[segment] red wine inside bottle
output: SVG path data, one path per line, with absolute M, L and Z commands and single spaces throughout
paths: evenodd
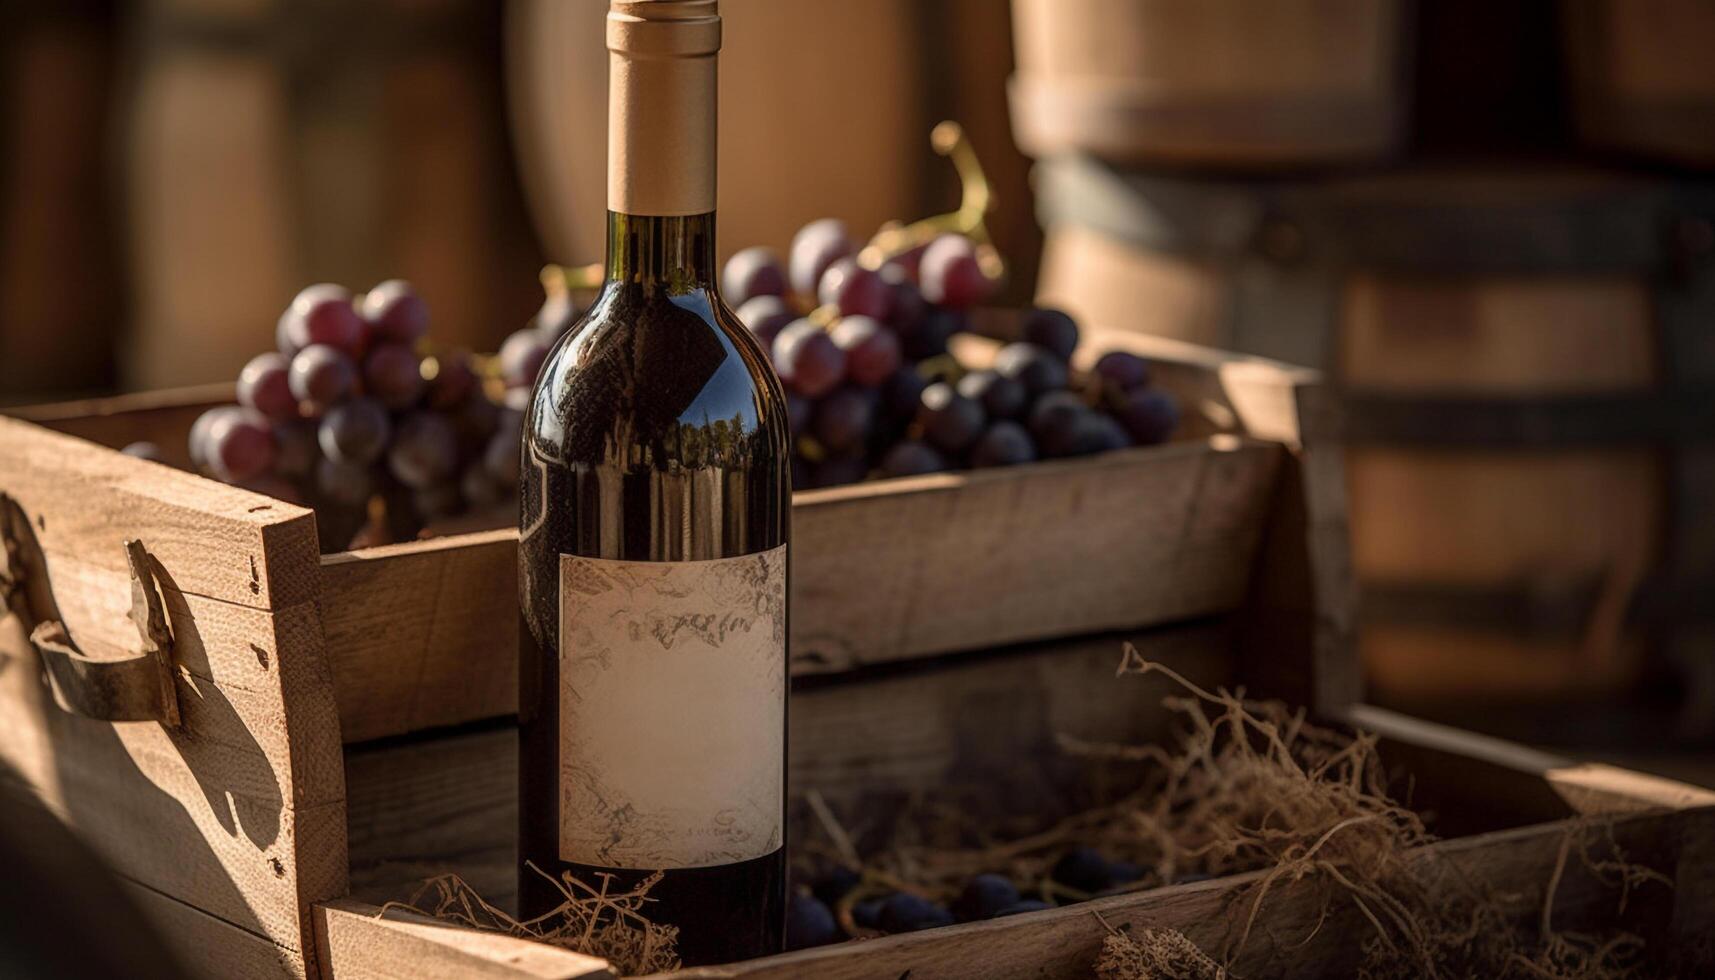
M 549 354 L 526 412 L 522 450 L 520 533 L 520 905 L 525 917 L 551 912 L 564 898 L 551 881 L 567 873 L 592 886 L 624 889 L 659 871 L 645 915 L 677 929 L 680 955 L 687 964 L 726 962 L 774 952 L 782 947 L 785 895 L 787 548 L 790 507 L 790 440 L 783 392 L 762 351 L 717 294 L 714 240 L 715 59 L 721 33 L 714 0 L 613 2 L 607 22 L 611 57 L 607 281 L 588 313 Z

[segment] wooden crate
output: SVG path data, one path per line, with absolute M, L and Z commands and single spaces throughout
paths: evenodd
M 36 660 L 23 620 L 61 618 L 88 660 L 51 659 L 62 692 L 150 666 L 127 619 L 134 576 L 163 598 L 177 725 L 82 718 L 56 706 L 34 669 L 0 670 L 0 755 L 112 862 L 171 942 L 212 976 L 602 977 L 604 964 L 549 947 L 376 913 L 426 875 L 453 869 L 502 902 L 513 890 L 515 811 L 513 541 L 498 531 L 319 557 L 310 512 L 104 449 L 144 434 L 170 444 L 210 392 L 182 397 L 33 412 L 34 422 L 0 419 L 0 459 L 14 615 L 0 621 L 0 650 L 10 663 Z M 1380 732 L 1454 837 L 1439 846 L 1479 881 L 1545 881 L 1572 817 L 1598 814 L 1635 859 L 1677 880 L 1677 890 L 1636 895 L 1627 926 L 1658 940 L 1695 935 L 1715 917 L 1715 794 L 1602 767 L 1579 766 L 1358 706 L 1339 457 L 1295 451 L 1301 422 L 1323 411 L 1314 374 L 1180 345 L 1158 359 L 1157 378 L 1194 410 L 1183 440 L 1169 445 L 1010 471 L 935 476 L 800 494 L 795 503 L 792 784 L 841 808 L 957 782 L 989 787 L 997 808 L 1052 807 L 1070 775 L 1054 736 L 1137 741 L 1165 734 L 1158 689 L 1113 680 L 1121 640 L 1205 683 L 1244 683 Z M 773 957 L 727 968 L 735 976 L 1074 976 L 1086 971 L 1102 936 L 1090 909 L 1114 924 L 1179 925 L 1196 941 L 1218 940 L 1224 903 L 1251 879 L 1244 876 L 1104 899 L 1074 908 Z M 1238 965 L 1245 975 L 1330 969 L 1351 959 L 1350 930 L 1325 928 L 1300 947 L 1253 944 Z M 1568 871 L 1555 923 L 1586 926 L 1611 913 L 1596 882 Z M 1307 906 L 1289 889 L 1263 911 L 1264 933 L 1296 937 Z M 139 540 L 148 557 L 132 573 L 123 541 Z

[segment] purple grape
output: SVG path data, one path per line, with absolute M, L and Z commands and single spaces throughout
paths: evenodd
M 372 347 L 364 361 L 363 368 L 366 391 L 389 409 L 400 410 L 408 408 L 416 403 L 424 388 L 421 370 L 421 360 L 411 347 L 402 343 L 382 343 Z
M 913 440 L 897 443 L 883 458 L 880 467 L 887 477 L 902 477 L 941 472 L 948 468 L 947 462 L 935 449 L 924 443 Z
M 300 479 L 310 475 L 320 455 L 320 448 L 318 438 L 319 424 L 313 420 L 300 419 L 275 424 L 276 455 L 274 467 L 276 474 L 289 479 Z
M 803 434 L 809 425 L 815 405 L 808 399 L 794 392 L 788 391 L 785 396 L 786 404 L 786 412 L 788 419 L 790 432 L 794 435 Z
M 927 248 L 927 243 L 914 246 L 889 258 L 883 265 L 884 269 L 890 267 L 896 269 L 907 278 L 913 282 L 919 282 L 923 255 Z
M 1089 410 L 1077 420 L 1070 437 L 1070 455 L 1088 455 L 1120 449 L 1131 444 L 1131 440 L 1123 427 L 1110 416 Z
M 839 928 L 829 907 L 820 900 L 810 895 L 794 894 L 790 897 L 787 909 L 785 931 L 785 949 L 789 951 L 810 948 L 834 942 L 840 938 Z
M 452 426 L 442 415 L 428 412 L 419 412 L 405 418 L 398 427 L 397 434 L 387 455 L 389 470 L 400 482 L 414 489 L 423 489 L 448 480 L 457 469 L 458 453 L 457 438 Z
M 979 303 L 991 294 L 995 285 L 982 271 L 977 257 L 975 245 L 963 235 L 944 234 L 935 239 L 924 252 L 919 271 L 919 280 L 924 298 L 936 305 L 954 309 L 964 309 Z
M 898 892 L 886 899 L 880 913 L 881 928 L 890 933 L 910 932 L 952 924 L 954 920 L 953 915 L 945 908 L 925 898 L 905 892 Z
M 333 284 L 323 283 L 306 287 L 294 298 L 277 326 L 277 338 L 283 353 L 293 354 L 316 344 L 324 344 L 353 355 L 361 348 L 366 325 L 353 306 L 351 293 L 343 287 Z
M 925 440 L 945 453 L 958 454 L 968 448 L 982 433 L 986 420 L 982 407 L 976 402 L 958 393 L 953 386 L 944 382 L 937 382 L 926 387 L 921 396 L 917 419 L 922 426 Z
M 461 351 L 436 356 L 422 366 L 422 371 L 427 377 L 427 402 L 430 407 L 444 410 L 451 409 L 463 404 L 478 385 L 478 380 L 466 354 Z
M 1049 873 L 1053 881 L 1085 893 L 1096 893 L 1109 887 L 1111 883 L 1111 870 L 1105 858 L 1098 852 L 1087 846 L 1077 846 L 1067 851 L 1055 864 Z
M 901 367 L 902 353 L 898 337 L 878 321 L 868 316 L 855 315 L 844 317 L 835 324 L 828 334 L 845 355 L 847 376 L 857 384 L 872 387 L 879 385 Z
M 372 464 L 386 447 L 391 429 L 389 417 L 379 401 L 365 396 L 332 407 L 323 417 L 318 428 L 318 445 L 326 456 L 337 461 L 357 465 Z
M 972 466 L 980 468 L 1018 465 L 1034 461 L 1037 456 L 1035 445 L 1025 428 L 1014 421 L 1002 420 L 994 423 L 985 431 L 972 448 L 970 456 Z
M 914 366 L 906 365 L 897 371 L 881 385 L 882 407 L 889 416 L 896 419 L 909 419 L 914 417 L 919 406 L 921 394 L 928 384 Z
M 460 492 L 464 500 L 474 509 L 484 509 L 497 505 L 506 495 L 506 491 L 487 470 L 486 465 L 479 464 L 467 467 L 461 476 L 459 483 Z
M 1032 408 L 1029 417 L 1029 430 L 1044 455 L 1053 457 L 1071 455 L 1072 437 L 1081 417 L 1091 411 L 1074 393 L 1067 391 L 1055 391 L 1043 395 Z
M 812 421 L 812 434 L 823 447 L 831 452 L 841 453 L 860 449 L 867 439 L 876 414 L 877 396 L 873 390 L 853 387 L 843 387 L 825 396 L 816 405 Z
M 325 344 L 314 344 L 304 348 L 292 359 L 288 375 L 290 392 L 302 405 L 313 413 L 321 411 L 343 399 L 351 393 L 356 380 L 356 370 L 350 358 L 340 350 Z
M 1112 414 L 1137 445 L 1151 445 L 1166 441 L 1179 423 L 1180 413 L 1177 402 L 1165 392 L 1147 388 L 1129 391 Z
M 1024 387 L 1031 397 L 1066 388 L 1070 380 L 1066 364 L 1056 355 L 1047 349 L 1031 343 L 1017 342 L 1005 346 L 997 353 L 993 369 L 1002 376 L 1018 380 Z
M 362 298 L 361 313 L 368 322 L 371 336 L 380 341 L 410 344 L 427 334 L 429 322 L 428 307 L 408 281 L 393 278 L 374 287 Z
M 521 463 L 523 418 L 521 413 L 506 409 L 501 414 L 494 434 L 486 446 L 483 457 L 484 467 L 492 478 L 503 488 L 510 490 L 518 485 Z
M 967 325 L 963 315 L 955 311 L 934 310 L 908 329 L 903 326 L 898 327 L 905 356 L 911 361 L 919 361 L 945 354 L 950 340 L 955 334 L 964 330 Z
M 992 917 L 1004 909 L 1016 904 L 1022 900 L 1019 890 L 1008 878 L 997 874 L 980 874 L 971 878 L 952 905 L 952 910 L 961 921 L 974 921 Z
M 809 465 L 801 456 L 793 455 L 791 459 L 791 483 L 794 490 L 800 490 L 811 489 L 813 475 Z
M 121 453 L 132 457 L 158 463 L 166 463 L 161 448 L 156 443 L 149 441 L 136 441 L 127 445 L 120 450 Z
M 866 460 L 861 456 L 836 456 L 824 460 L 813 467 L 811 481 L 811 486 L 821 488 L 845 485 L 861 482 L 867 477 L 869 468 Z
M 771 295 L 760 295 L 747 300 L 736 310 L 736 314 L 764 348 L 770 350 L 775 339 L 783 328 L 797 319 L 797 315 L 782 297 Z
M 806 397 L 817 398 L 834 389 L 845 376 L 845 354 L 821 327 L 807 319 L 800 319 L 786 326 L 775 339 L 772 350 L 774 366 L 783 383 Z
M 197 470 L 207 472 L 210 467 L 210 444 L 208 433 L 214 422 L 221 416 L 242 410 L 237 406 L 231 405 L 224 405 L 206 410 L 195 419 L 189 430 L 187 441 L 187 450 L 190 461 Z
M 205 432 L 207 465 L 213 474 L 222 481 L 234 484 L 253 478 L 265 472 L 274 464 L 275 445 L 270 423 L 264 415 L 249 409 L 235 409 L 217 416 L 210 422 Z
M 513 389 L 532 387 L 549 352 L 550 346 L 539 333 L 528 329 L 522 329 L 511 334 L 503 343 L 499 351 L 500 375 L 506 386 Z
M 723 298 L 734 307 L 760 296 L 783 296 L 788 288 L 786 273 L 774 251 L 762 246 L 754 246 L 739 251 L 728 260 L 723 269 L 721 283 Z
M 1127 392 L 1147 385 L 1150 377 L 1148 361 L 1130 352 L 1115 350 L 1103 354 L 1094 365 L 1094 374 L 1105 384 L 1121 392 Z
M 793 290 L 804 296 L 814 298 L 823 275 L 829 266 L 838 260 L 853 254 L 856 250 L 850 239 L 845 223 L 837 219 L 825 218 L 806 224 L 795 234 L 789 253 L 789 279 Z
M 1021 334 L 1023 340 L 1037 345 L 1052 352 L 1063 361 L 1069 361 L 1079 342 L 1080 333 L 1076 322 L 1067 314 L 1057 309 L 1035 308 L 1025 314 Z
M 929 308 L 915 280 L 902 266 L 895 262 L 888 262 L 878 271 L 882 279 L 892 290 L 887 321 L 896 331 L 906 332 L 913 328 L 928 314 Z
M 819 282 L 817 297 L 821 305 L 831 305 L 843 316 L 865 316 L 880 320 L 888 315 L 894 289 L 875 272 L 860 265 L 855 257 L 846 257 L 836 261 L 824 272 Z
M 527 327 L 534 331 L 550 346 L 573 327 L 577 322 L 580 312 L 571 296 L 566 293 L 549 294 Z
M 971 372 L 959 380 L 957 387 L 959 393 L 980 403 L 988 416 L 993 419 L 1010 419 L 1019 417 L 1025 410 L 1028 400 L 1027 393 L 1022 383 L 989 370 Z
M 240 372 L 235 395 L 239 404 L 259 412 L 272 419 L 280 420 L 295 418 L 298 414 L 297 402 L 291 390 L 288 377 L 291 360 L 279 352 L 266 352 L 251 359 Z
M 483 391 L 477 390 L 470 393 L 463 404 L 458 406 L 447 414 L 454 428 L 462 454 L 474 453 L 484 448 L 497 429 L 505 409 L 489 399 Z
M 365 506 L 373 493 L 374 485 L 371 468 L 362 465 L 343 463 L 324 457 L 317 462 L 315 470 L 315 488 L 333 503 L 352 508 L 359 508 Z

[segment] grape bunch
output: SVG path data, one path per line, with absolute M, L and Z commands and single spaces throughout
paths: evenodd
M 1011 466 L 1042 459 L 1079 456 L 1166 440 L 1179 420 L 1175 402 L 1149 385 L 1148 366 L 1141 358 L 1119 351 L 1105 355 L 1091 378 L 1075 378 L 1068 363 L 1080 337 L 1076 321 L 1057 309 L 1032 309 L 1022 313 L 1018 339 L 1002 348 L 991 367 L 968 371 L 949 354 L 949 340 L 970 328 L 970 311 L 993 295 L 996 284 L 984 269 L 977 244 L 965 236 L 948 232 L 884 262 L 861 250 L 838 219 L 820 219 L 797 232 L 785 261 L 765 247 L 746 248 L 732 256 L 722 271 L 721 292 L 769 355 L 787 391 L 787 408 L 795 442 L 794 485 L 803 489 L 854 483 L 870 476 L 911 476 L 954 469 Z
M 572 318 L 569 300 L 551 298 L 530 327 L 508 339 L 499 356 L 496 384 L 484 384 L 482 360 L 461 351 L 427 354 L 428 307 L 408 282 L 390 279 L 358 297 L 336 284 L 315 284 L 300 291 L 277 321 L 276 349 L 256 355 L 238 374 L 235 404 L 210 409 L 195 421 L 189 434 L 189 456 L 199 470 L 223 481 L 317 509 L 324 548 L 342 548 L 371 518 L 373 501 L 382 500 L 388 538 L 411 538 L 426 523 L 502 503 L 516 491 L 523 404 L 549 347 Z

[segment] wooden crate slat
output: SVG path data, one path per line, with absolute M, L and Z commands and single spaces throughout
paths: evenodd
M 541 943 L 511 938 L 497 933 L 459 929 L 429 920 L 392 912 L 381 918 L 379 908 L 348 899 L 318 905 L 315 911 L 318 954 L 322 968 L 331 975 L 362 980 L 612 980 L 613 975 L 605 961 Z
M 125 574 L 123 541 L 139 538 L 170 579 L 163 584 L 181 591 L 263 609 L 283 608 L 314 599 L 319 582 L 312 573 L 318 552 L 312 512 L 169 467 L 143 461 L 11 418 L 0 418 L 0 487 L 17 501 L 32 522 L 49 563 L 65 555 Z
M 255 933 L 242 929 L 183 902 L 141 885 L 126 881 L 126 889 L 146 919 L 153 924 L 162 940 L 195 980 L 230 980 L 235 977 L 250 980 L 294 980 L 308 976 L 304 954 L 299 950 L 282 947 Z

